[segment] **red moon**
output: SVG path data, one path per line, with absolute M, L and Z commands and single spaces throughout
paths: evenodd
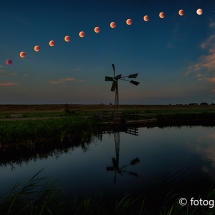
M 111 28 L 115 28 L 116 27 L 116 23 L 115 22 L 111 22 L 110 25 Z
M 149 17 L 150 16 L 146 15 L 143 17 L 144 21 L 149 21 Z
M 21 58 L 25 58 L 26 54 L 25 52 L 20 52 L 20 56 Z
M 131 19 L 127 19 L 126 22 L 127 25 L 131 25 L 132 24 L 132 20 Z
M 70 40 L 70 36 L 65 36 L 64 40 L 67 42 L 71 41 Z
M 6 63 L 7 65 L 11 65 L 12 64 L 12 60 L 8 59 L 7 58 Z
M 85 36 L 85 32 L 83 31 L 82 30 L 79 34 L 79 36 L 83 38 Z
M 159 16 L 160 18 L 164 18 L 165 17 L 165 13 L 164 12 L 160 12 Z
M 52 39 L 49 43 L 50 46 L 55 46 L 55 41 L 53 40 Z
M 99 27 L 95 27 L 94 30 L 97 34 L 98 33 L 100 32 L 100 28 Z
M 203 12 L 202 9 L 199 9 L 196 11 L 198 15 L 202 15 Z
M 182 16 L 184 15 L 184 10 L 180 9 L 182 10 L 179 10 L 179 15 Z
M 37 44 L 34 48 L 35 51 L 38 52 L 40 51 L 40 48 Z

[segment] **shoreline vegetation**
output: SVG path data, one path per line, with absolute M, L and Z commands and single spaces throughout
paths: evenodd
M 140 196 L 136 197 L 129 193 L 125 193 L 123 197 L 113 197 L 111 201 L 105 201 L 102 192 L 98 190 L 96 191 L 94 196 L 89 196 L 85 195 L 82 199 L 75 196 L 69 200 L 65 200 L 63 196 L 65 195 L 67 189 L 58 187 L 56 184 L 58 180 L 49 181 L 48 177 L 38 178 L 39 174 L 45 169 L 43 168 L 38 172 L 25 184 L 21 186 L 17 182 L 11 189 L 7 189 L 5 193 L 0 196 L 0 214 L 17 215 L 30 215 L 38 215 L 53 214 L 59 215 L 63 214 L 80 215 L 107 215 L 111 214 L 116 215 L 126 214 L 149 215 L 189 215 L 193 214 L 198 215 L 211 215 L 215 213 L 214 202 L 210 201 L 207 205 L 192 206 L 188 199 L 188 204 L 184 206 L 179 205 L 180 194 L 173 194 L 173 192 L 169 192 L 163 200 L 164 201 L 157 206 L 155 202 L 149 208 L 144 198 Z M 215 199 L 215 194 L 214 183 L 203 198 L 204 199 Z
M 11 121 L 0 121 L 0 148 L 7 144 L 16 144 L 18 143 L 31 144 L 54 141 L 57 141 L 62 143 L 66 141 L 71 141 L 78 138 L 83 140 L 87 139 L 94 134 L 97 129 L 102 129 L 101 125 L 98 124 L 98 120 L 92 117 L 95 112 L 103 115 L 114 112 L 114 105 L 65 105 L 0 105 L 0 119 L 17 117 L 17 113 L 27 120 L 19 120 L 15 119 Z M 198 125 L 215 126 L 215 105 L 159 105 L 155 106 L 131 105 L 120 105 L 120 112 L 133 114 L 140 119 L 149 119 L 156 118 L 157 122 L 152 124 L 155 126 L 171 126 L 194 125 Z M 34 118 L 36 120 L 31 120 L 30 118 Z

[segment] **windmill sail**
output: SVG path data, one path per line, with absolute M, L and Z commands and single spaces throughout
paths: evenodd
M 115 91 L 116 85 L 116 81 L 113 81 L 111 89 L 111 91 Z

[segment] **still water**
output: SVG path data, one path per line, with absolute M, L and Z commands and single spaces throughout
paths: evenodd
M 67 192 L 66 197 L 72 197 L 74 194 L 80 196 L 84 194 L 93 195 L 99 188 L 106 199 L 123 195 L 127 192 L 131 193 L 136 196 L 144 196 L 151 203 L 160 202 L 169 191 L 174 190 L 174 193 L 180 192 L 178 199 L 182 197 L 194 197 L 203 196 L 210 186 L 215 177 L 215 127 L 191 126 L 183 126 L 179 127 L 156 127 L 150 128 L 144 127 L 136 129 L 136 135 L 124 132 L 100 134 L 99 137 L 94 137 L 92 141 L 84 147 L 79 145 L 67 149 L 60 153 L 53 151 L 48 155 L 41 157 L 38 155 L 33 157 L 29 157 L 18 164 L 13 162 L 13 155 L 9 155 L 7 163 L 0 163 L 0 196 L 6 189 L 11 187 L 17 182 L 25 183 L 37 172 L 45 166 L 45 171 L 40 174 L 40 178 L 47 176 L 52 180 L 59 178 L 58 185 L 65 188 Z M 23 150 L 23 158 L 25 153 Z

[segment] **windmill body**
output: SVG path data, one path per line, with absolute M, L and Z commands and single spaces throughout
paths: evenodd
M 115 67 L 113 63 L 112 65 L 114 73 L 114 77 L 105 76 L 105 81 L 112 81 L 112 85 L 111 90 L 112 91 L 114 92 L 115 90 L 115 95 L 114 118 L 114 123 L 119 123 L 120 121 L 119 104 L 119 99 L 118 84 L 118 80 L 130 81 L 123 78 L 129 77 L 127 78 L 136 78 L 138 74 L 139 73 L 128 75 L 130 76 L 126 76 L 122 77 L 122 74 L 115 76 Z M 132 80 L 129 82 L 137 86 L 140 83 Z

